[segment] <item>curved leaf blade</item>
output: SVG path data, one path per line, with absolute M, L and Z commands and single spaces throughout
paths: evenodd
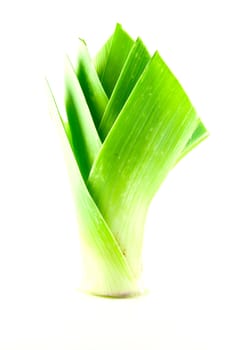
M 101 143 L 86 102 L 83 92 L 77 79 L 74 71 L 68 58 L 66 58 L 65 65 L 65 106 L 72 138 L 72 142 L 75 156 L 80 168 L 80 170 L 85 181 L 88 177 L 91 167 L 101 147 Z
M 197 125 L 198 119 L 195 111 L 183 89 L 157 52 L 147 66 L 120 113 L 115 123 L 109 133 L 91 170 L 87 184 L 90 191 L 97 205 L 119 243 L 126 256 L 131 267 L 137 275 L 140 270 L 140 259 L 145 217 L 150 201 L 176 162 L 185 145 L 190 138 Z
M 104 140 L 111 128 L 121 110 L 134 87 L 146 66 L 150 59 L 150 56 L 148 52 L 141 39 L 139 37 L 133 45 L 131 50 L 123 67 L 106 108 L 102 119 L 99 128 L 99 134 L 102 140 Z
M 88 292 L 103 295 L 116 297 L 123 296 L 132 295 L 139 292 L 138 282 L 131 270 L 124 255 L 95 203 L 92 198 L 84 182 L 78 165 L 75 159 L 73 146 L 69 142 L 64 124 L 64 117 L 60 114 L 58 104 L 48 84 L 51 109 L 51 114 L 55 122 L 62 142 L 71 182 L 72 192 L 74 196 L 78 221 L 80 238 L 84 262 L 83 267 L 85 272 L 83 278 L 83 289 Z
M 74 69 L 79 82 L 86 100 L 94 122 L 95 126 L 98 127 L 104 113 L 106 107 L 108 103 L 108 98 L 103 88 L 90 56 L 86 45 L 84 41 L 80 39 L 79 41 L 79 45 L 76 58 L 74 65 Z
M 104 89 L 108 97 L 110 97 L 121 71 L 127 57 L 134 42 L 132 38 L 123 30 L 121 25 L 117 24 L 114 32 L 111 38 L 107 42 L 96 57 L 95 61 L 95 65 L 97 68 L 97 72 Z

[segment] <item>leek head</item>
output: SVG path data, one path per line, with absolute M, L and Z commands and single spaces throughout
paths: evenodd
M 145 219 L 152 199 L 168 174 L 178 162 L 208 135 L 207 131 L 182 87 L 157 51 L 151 56 L 140 38 L 133 40 L 118 23 L 114 32 L 100 50 L 93 60 L 90 56 L 84 40 L 79 40 L 77 56 L 74 60 L 66 57 L 65 62 L 64 97 L 57 98 L 52 82 L 48 82 L 51 107 L 51 114 L 53 115 L 62 140 L 75 202 L 83 260 L 83 273 L 82 290 L 97 295 L 119 297 L 136 295 L 142 292 L 140 281 L 142 269 L 142 251 Z

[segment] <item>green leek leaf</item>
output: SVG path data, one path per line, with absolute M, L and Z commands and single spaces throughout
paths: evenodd
M 150 56 L 146 48 L 140 38 L 138 38 L 132 47 L 131 50 L 123 67 L 120 75 L 116 83 L 108 104 L 103 115 L 99 129 L 99 133 L 102 140 L 106 137 L 123 106 L 143 71 L 150 59 Z
M 199 118 L 199 120 L 198 124 L 191 137 L 187 143 L 179 158 L 179 160 L 180 160 L 192 150 L 200 143 L 208 137 L 209 133 L 201 120 Z
M 103 141 L 111 127 L 128 97 L 138 80 L 150 57 L 148 52 L 141 39 L 138 39 L 132 46 L 127 58 L 123 64 L 119 77 L 115 80 L 115 84 L 112 95 L 106 108 L 99 127 L 98 130 L 100 136 Z M 115 32 L 108 40 L 96 56 L 95 64 L 98 74 L 101 77 L 105 72 L 106 80 L 111 79 L 112 74 L 112 70 L 105 70 L 109 55 L 113 38 L 117 31 L 120 31 L 121 35 L 125 37 L 125 33 L 120 25 L 117 24 Z M 182 152 L 180 160 L 208 136 L 208 133 L 201 119 L 195 131 Z
M 117 24 L 113 35 L 107 42 L 99 53 L 96 57 L 95 62 L 95 66 L 98 67 L 97 72 L 104 89 L 108 96 L 110 97 L 123 66 L 132 46 L 134 42 L 130 36 L 123 30 L 121 25 Z M 101 63 L 98 62 L 101 61 Z
M 103 77 L 103 76 L 110 52 L 112 44 L 112 42 L 114 34 L 112 34 L 108 39 L 103 46 L 96 55 L 93 61 L 95 68 L 95 69 L 97 73 L 100 78 Z
M 88 292 L 108 296 L 129 296 L 139 292 L 138 281 L 133 274 L 124 255 L 95 203 L 89 193 L 84 181 L 80 170 L 78 164 L 75 160 L 75 155 L 76 151 L 69 141 L 64 123 L 64 116 L 60 115 L 59 106 L 63 105 L 55 98 L 49 85 L 48 86 L 51 112 L 61 139 L 69 173 L 73 193 L 75 201 L 80 234 L 80 239 L 83 256 L 84 265 L 83 284 L 83 289 Z
M 92 166 L 93 162 L 101 147 L 101 142 L 95 127 L 83 93 L 72 66 L 68 58 L 66 58 L 65 65 L 65 105 L 72 138 L 72 142 L 75 156 L 80 168 L 84 180 L 86 180 Z M 81 148 L 82 152 L 79 152 Z M 91 142 L 88 141 L 91 139 Z
M 87 184 L 93 198 L 125 254 L 131 267 L 136 275 L 140 273 L 140 260 L 145 219 L 145 215 L 151 200 L 170 170 L 176 162 L 181 152 L 196 128 L 198 121 L 196 113 L 184 91 L 174 76 L 163 61 L 157 52 L 148 64 L 110 131 L 91 170 Z
M 74 67 L 76 74 L 85 97 L 94 122 L 96 127 L 98 127 L 108 102 L 108 99 L 105 92 L 99 79 L 93 63 L 91 59 L 85 43 L 83 40 L 79 40 L 79 44 L 76 61 Z

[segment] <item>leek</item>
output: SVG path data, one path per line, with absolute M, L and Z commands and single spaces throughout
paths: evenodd
M 183 89 L 158 52 L 151 57 L 141 39 L 134 40 L 117 24 L 116 29 L 98 53 L 94 60 L 90 58 L 85 41 L 79 40 L 77 59 L 73 62 L 66 58 L 65 67 L 64 100 L 55 95 L 51 82 L 48 83 L 52 112 L 62 139 L 75 202 L 83 257 L 83 271 L 82 290 L 97 295 L 119 297 L 136 295 L 142 292 L 140 282 L 142 267 L 142 251 L 145 219 L 152 199 L 168 174 L 178 162 L 182 158 L 207 137 L 208 133 Z

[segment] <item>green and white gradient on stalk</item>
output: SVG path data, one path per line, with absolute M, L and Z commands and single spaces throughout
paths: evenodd
M 104 296 L 119 297 L 136 295 L 142 292 L 140 282 L 142 266 L 142 251 L 145 220 L 151 200 L 168 174 L 181 158 L 207 137 L 208 133 L 183 89 L 158 52 L 151 57 L 140 38 L 135 41 L 117 24 L 116 29 L 92 61 L 85 43 L 82 39 L 77 44 L 77 57 L 73 59 L 65 58 L 65 69 L 64 98 L 57 98 L 52 84 L 49 80 L 49 91 L 52 110 L 63 143 L 76 206 L 83 260 L 83 276 L 82 289 L 90 293 Z

